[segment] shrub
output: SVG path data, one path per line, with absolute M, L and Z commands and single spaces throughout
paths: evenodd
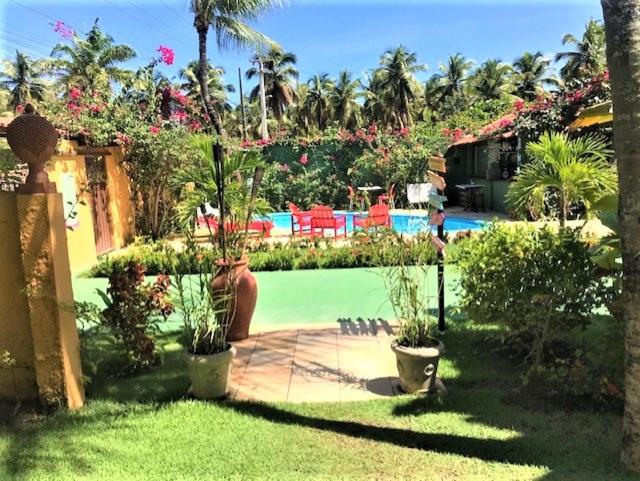
M 107 307 L 103 310 L 98 318 L 101 324 L 108 328 L 113 335 L 119 342 L 127 355 L 128 363 L 127 370 L 133 373 L 141 372 L 156 364 L 158 359 L 152 334 L 157 331 L 159 318 L 164 318 L 173 312 L 173 307 L 168 298 L 168 291 L 170 284 L 168 276 L 160 274 L 152 284 L 144 284 L 145 267 L 130 260 L 123 268 L 114 269 L 109 276 L 109 285 L 106 293 L 100 292 Z
M 601 303 L 600 296 L 603 280 L 594 274 L 595 268 L 591 260 L 589 249 L 581 240 L 577 231 L 567 229 L 555 232 L 547 228 L 538 230 L 532 227 L 512 226 L 496 223 L 472 239 L 460 242 L 457 255 L 460 276 L 461 298 L 460 309 L 464 311 L 476 322 L 498 324 L 505 328 L 506 339 L 512 343 L 517 341 L 524 349 L 532 373 L 546 356 L 553 356 L 554 349 L 572 342 L 576 333 L 587 326 L 593 312 Z

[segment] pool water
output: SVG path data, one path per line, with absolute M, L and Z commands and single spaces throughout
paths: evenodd
M 400 233 L 413 234 L 420 232 L 425 232 L 436 227 L 429 225 L 429 216 L 419 214 L 399 213 L 391 214 L 391 221 L 392 229 Z M 450 216 L 447 216 L 444 223 L 444 228 L 445 232 L 452 232 L 464 230 L 475 230 L 483 228 L 485 223 L 477 220 L 473 220 Z M 275 212 L 266 216 L 274 223 L 275 228 L 291 230 L 291 214 L 288 212 Z M 353 232 L 353 216 L 360 214 L 360 212 L 342 211 L 336 209 L 335 214 L 345 214 L 347 217 L 347 232 Z

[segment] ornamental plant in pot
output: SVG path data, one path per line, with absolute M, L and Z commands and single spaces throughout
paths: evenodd
M 246 247 L 252 216 L 266 213 L 269 208 L 267 202 L 258 196 L 258 190 L 262 176 L 264 163 L 260 151 L 236 150 L 226 155 L 222 146 L 209 136 L 200 135 L 193 137 L 191 144 L 197 156 L 193 162 L 180 168 L 172 180 L 181 194 L 177 209 L 180 222 L 186 232 L 191 232 L 198 216 L 211 244 L 219 249 L 220 256 L 217 265 L 217 274 L 210 284 L 213 290 L 229 297 L 228 321 L 229 325 L 228 341 L 236 341 L 248 338 L 250 324 L 257 301 L 257 282 L 250 270 Z
M 380 272 L 397 321 L 397 329 L 391 347 L 396 356 L 400 385 L 403 391 L 409 393 L 426 393 L 433 389 L 435 385 L 439 361 L 445 350 L 444 344 L 434 336 L 433 327 L 434 318 L 429 311 L 430 296 L 428 278 L 433 256 L 433 247 L 430 241 L 430 233 L 404 237 L 401 233 L 389 232 L 383 235 L 377 235 L 371 239 L 378 246 L 376 257 Z

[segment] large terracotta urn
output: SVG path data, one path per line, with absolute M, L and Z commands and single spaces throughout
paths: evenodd
M 55 152 L 58 140 L 58 133 L 51 123 L 36 113 L 32 106 L 28 103 L 23 114 L 12 121 L 7 128 L 7 140 L 9 145 L 18 158 L 29 166 L 29 171 L 24 185 L 20 186 L 18 192 L 23 194 L 46 193 L 52 193 L 56 192 L 55 184 L 50 181 L 44 169 L 46 164 Z
M 228 341 L 239 341 L 247 338 L 249 334 L 249 330 L 251 322 L 255 309 L 257 301 L 258 288 L 257 281 L 254 275 L 250 272 L 247 258 L 243 257 L 242 259 L 231 264 L 225 262 L 221 262 L 221 271 L 219 275 L 215 277 L 212 283 L 213 290 L 219 292 L 227 292 L 230 296 L 229 308 L 228 315 L 231 317 L 228 335 Z

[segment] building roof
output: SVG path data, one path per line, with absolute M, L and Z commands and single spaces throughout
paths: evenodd
M 477 135 L 467 134 L 452 143 L 450 147 L 475 143 L 489 139 L 499 139 L 510 138 L 516 134 L 513 130 L 504 131 L 505 128 L 512 126 L 512 125 L 516 118 L 516 113 L 510 113 L 484 126 L 479 130 Z M 494 132 L 500 132 L 497 134 Z
M 613 112 L 612 101 L 601 103 L 584 109 L 569 126 L 569 130 L 576 130 L 580 128 L 591 127 L 589 126 L 611 123 L 613 120 Z

